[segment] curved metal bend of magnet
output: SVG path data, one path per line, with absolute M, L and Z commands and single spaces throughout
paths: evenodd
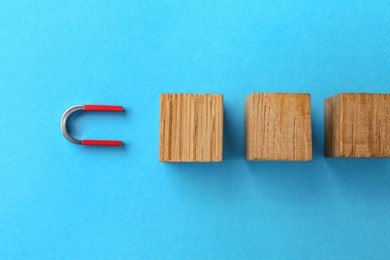
M 87 111 L 98 111 L 119 112 L 123 112 L 124 110 L 122 106 L 118 106 L 96 105 L 75 105 L 66 110 L 63 115 L 61 119 L 61 130 L 65 138 L 71 142 L 75 144 L 87 145 L 108 146 L 122 146 L 123 142 L 119 140 L 80 140 L 76 139 L 69 134 L 67 130 L 67 120 L 74 112 L 82 110 Z

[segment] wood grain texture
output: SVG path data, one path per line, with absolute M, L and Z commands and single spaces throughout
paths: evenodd
M 222 161 L 223 135 L 223 96 L 219 94 L 161 94 L 160 98 L 161 103 L 160 128 L 160 161 L 165 162 L 217 162 Z
M 311 115 L 310 94 L 270 93 L 252 93 L 245 99 L 245 132 L 246 154 L 247 160 L 291 160 L 304 161 L 312 159 L 312 142 Z
M 342 93 L 326 99 L 325 102 L 325 155 L 328 157 L 354 157 L 358 158 L 365 157 L 390 157 L 390 94 L 349 93 Z

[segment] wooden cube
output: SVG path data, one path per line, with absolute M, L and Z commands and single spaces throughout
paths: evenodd
M 327 157 L 390 157 L 390 94 L 347 93 L 342 93 L 326 99 L 325 104 L 325 153 Z
M 223 96 L 219 94 L 161 94 L 161 103 L 160 132 L 160 161 L 165 162 L 217 162 L 222 161 L 223 135 Z
M 245 99 L 245 130 L 246 156 L 247 160 L 285 160 L 304 161 L 312 159 L 312 140 L 311 115 L 310 94 L 270 93 L 252 93 Z

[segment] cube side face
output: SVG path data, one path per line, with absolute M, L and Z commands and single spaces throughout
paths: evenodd
M 165 162 L 215 162 L 222 161 L 223 137 L 223 99 L 222 95 L 200 94 L 162 94 L 160 97 L 161 112 L 160 117 L 160 161 Z
M 244 131 L 245 139 L 245 149 L 246 159 L 249 160 L 254 160 L 254 157 L 252 153 L 253 147 L 254 146 L 253 142 L 254 132 L 253 134 L 254 126 L 253 128 L 252 109 L 252 99 L 253 95 L 249 95 L 245 100 L 244 105 L 244 123 L 245 127 Z
M 340 125 L 338 130 L 340 135 L 339 148 L 335 153 L 335 157 L 352 157 L 356 158 L 369 157 L 390 157 L 390 94 L 385 94 L 348 93 L 346 94 L 340 94 L 341 103 L 340 110 Z
M 246 117 L 245 122 L 246 144 L 247 160 L 295 160 L 299 161 L 312 159 L 312 143 L 311 120 L 310 95 L 306 94 L 270 93 L 252 93 L 246 100 Z
M 340 121 L 341 105 L 340 96 L 336 96 L 325 99 L 324 116 L 325 138 L 325 157 L 335 157 L 340 156 L 340 149 L 341 151 L 340 142 Z

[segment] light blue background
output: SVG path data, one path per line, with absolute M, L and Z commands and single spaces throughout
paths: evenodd
M 0 240 L 0 258 L 73 259 L 119 258 L 136 259 L 227 259 L 254 258 L 279 259 L 390 259 L 390 159 L 325 159 L 323 155 L 323 103 L 325 98 L 340 92 L 390 92 L 390 5 L 388 1 L 314 1 L 310 0 L 292 1 L 146 1 L 79 1 L 19 1 L 3 0 L 0 4 Z M 243 119 L 243 102 L 248 93 L 255 92 L 308 92 L 312 94 L 313 144 L 313 162 L 247 162 L 244 158 Z M 159 132 L 159 93 L 222 93 L 225 101 L 224 162 L 215 164 L 166 164 L 158 162 Z M 71 122 L 73 134 L 80 138 L 115 138 L 125 140 L 125 148 L 84 147 L 71 144 L 60 133 L 60 117 L 67 108 L 76 104 L 109 104 L 126 106 L 125 114 L 86 113 L 74 117 Z

